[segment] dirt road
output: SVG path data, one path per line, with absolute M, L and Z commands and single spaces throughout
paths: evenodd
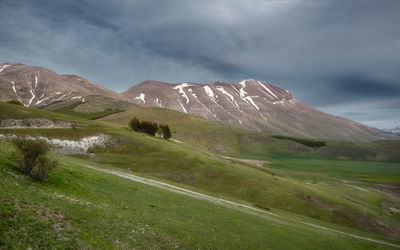
M 207 195 L 187 189 L 176 186 L 163 182 L 141 177 L 131 174 L 126 173 L 119 171 L 108 169 L 99 168 L 91 166 L 83 166 L 91 169 L 105 173 L 111 174 L 117 176 L 137 182 L 166 190 L 188 196 L 198 199 L 205 200 L 212 202 L 212 203 L 250 213 L 260 215 L 264 215 L 262 217 L 271 221 L 286 225 L 290 225 L 289 221 L 294 222 L 312 227 L 317 229 L 331 232 L 361 240 L 372 242 L 384 245 L 393 247 L 400 248 L 400 246 L 389 242 L 384 241 L 357 235 L 322 226 L 315 224 L 303 221 L 300 219 L 296 219 L 283 216 L 261 209 L 257 208 L 247 205 L 211 196 Z

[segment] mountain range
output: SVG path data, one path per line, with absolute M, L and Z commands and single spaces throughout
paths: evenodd
M 67 100 L 84 101 L 84 97 L 88 95 L 97 95 L 104 96 L 116 99 L 124 99 L 121 95 L 102 86 L 76 75 L 66 75 L 58 74 L 45 68 L 25 65 L 20 63 L 10 64 L 0 64 L 0 100 L 3 101 L 12 99 L 20 101 L 25 107 L 40 107 L 54 103 Z
M 393 128 L 387 129 L 383 129 L 384 131 L 390 133 L 400 135 L 400 126 L 398 126 Z
M 235 82 L 226 82 L 220 81 L 209 84 L 202 84 L 190 82 L 185 82 L 174 84 L 149 80 L 134 86 L 122 93 L 117 93 L 82 77 L 74 75 L 62 75 L 41 67 L 30 66 L 18 63 L 10 64 L 0 64 L 0 101 L 19 100 L 24 106 L 42 108 L 55 103 L 88 102 L 87 96 L 105 97 L 123 103 L 129 103 L 145 107 L 156 107 L 175 110 L 180 112 L 202 117 L 220 123 L 245 129 L 292 136 L 353 141 L 368 141 L 394 138 L 393 135 L 375 128 L 369 127 L 360 123 L 322 112 L 297 100 L 290 91 L 268 83 L 251 79 Z

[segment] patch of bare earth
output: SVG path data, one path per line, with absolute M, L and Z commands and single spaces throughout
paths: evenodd
M 268 161 L 256 160 L 247 159 L 239 158 L 230 157 L 226 156 L 222 156 L 222 158 L 228 159 L 231 160 L 236 161 L 247 164 L 254 165 L 260 167 L 261 167 L 265 164 L 266 164 L 270 163 Z
M 364 214 L 351 210 L 343 208 L 338 205 L 333 204 L 322 200 L 315 197 L 303 194 L 299 194 L 298 197 L 315 206 L 324 210 L 331 211 L 337 220 L 341 220 L 345 223 L 349 223 L 357 226 L 361 229 L 370 232 L 378 234 L 394 239 L 400 239 L 400 232 L 392 228 L 391 226 L 384 223 L 378 219 L 368 215 Z
M 377 186 L 376 188 L 369 187 L 366 189 L 382 193 L 388 196 L 397 201 L 400 201 L 400 184 L 398 183 L 378 183 L 363 181 L 357 181 L 353 180 L 341 179 L 344 183 L 350 183 L 367 184 Z
M 312 196 L 303 194 L 299 194 L 298 197 L 314 206 L 318 207 L 324 210 L 331 211 L 332 211 L 338 208 L 338 207 L 333 204 L 330 203 L 317 198 Z

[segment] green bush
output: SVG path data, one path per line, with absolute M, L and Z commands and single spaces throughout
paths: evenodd
M 34 177 L 42 181 L 45 179 L 50 171 L 57 167 L 58 163 L 56 160 L 50 159 L 44 155 L 41 155 L 38 159 L 38 163 L 36 169 L 36 170 L 34 173 Z
M 19 153 L 15 157 L 15 161 L 19 166 L 22 172 L 36 179 L 40 180 L 44 180 L 47 176 L 50 171 L 55 168 L 59 164 L 54 160 L 48 159 L 46 155 L 50 148 L 47 142 L 43 140 L 30 139 L 24 138 L 17 138 L 12 141 Z
M 16 100 L 9 100 L 11 101 L 7 101 L 6 103 L 18 105 L 22 105 L 21 106 L 23 105 L 20 101 Z

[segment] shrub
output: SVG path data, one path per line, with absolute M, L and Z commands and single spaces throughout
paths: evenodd
M 24 138 L 17 138 L 13 140 L 13 142 L 17 149 L 19 154 L 16 155 L 15 159 L 20 168 L 22 172 L 35 178 L 39 180 L 44 180 L 47 176 L 50 171 L 55 168 L 58 164 L 55 160 L 47 159 L 46 155 L 49 149 L 49 146 L 47 142 L 43 140 L 30 139 Z
M 326 142 L 322 141 L 309 139 L 292 137 L 288 136 L 275 135 L 271 137 L 282 140 L 290 140 L 304 145 L 310 147 L 322 147 L 326 145 Z
M 11 101 L 7 101 L 6 103 L 18 105 L 22 105 L 21 106 L 23 105 L 20 101 L 16 100 L 9 100 Z
M 33 173 L 36 178 L 42 181 L 45 179 L 50 171 L 57 167 L 58 163 L 56 160 L 50 159 L 45 156 L 46 155 L 41 155 L 38 159 L 37 169 Z

